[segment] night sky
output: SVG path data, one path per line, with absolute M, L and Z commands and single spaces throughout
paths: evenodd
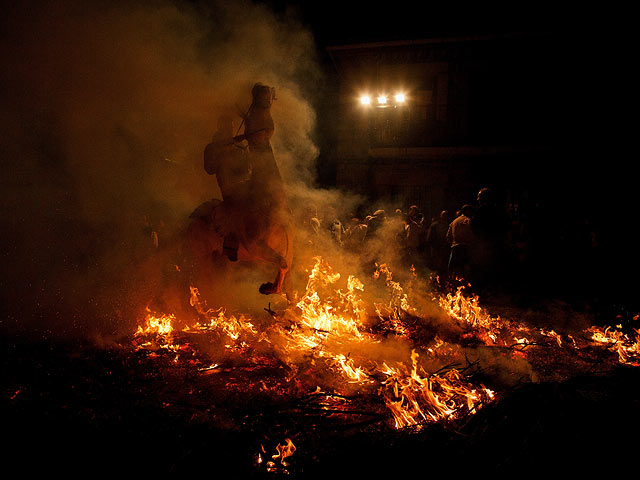
M 296 15 L 312 29 L 320 46 L 333 44 L 417 39 L 444 36 L 457 36 L 559 30 L 574 29 L 578 26 L 570 23 L 569 16 L 579 17 L 579 13 L 570 12 L 548 2 L 525 3 L 517 2 L 411 2 L 407 1 L 391 2 L 338 1 L 332 0 L 322 2 L 268 1 L 262 2 L 281 14 Z

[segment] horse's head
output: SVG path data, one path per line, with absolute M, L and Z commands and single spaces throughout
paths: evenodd
M 252 89 L 252 94 L 253 100 L 252 105 L 256 107 L 263 108 L 270 108 L 275 97 L 275 88 L 265 85 L 261 83 L 256 83 Z

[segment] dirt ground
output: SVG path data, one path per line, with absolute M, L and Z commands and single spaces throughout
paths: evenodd
M 210 371 L 172 362 L 171 355 L 135 349 L 126 343 L 106 348 L 80 342 L 57 342 L 5 336 L 1 342 L 3 435 L 9 444 L 2 449 L 5 468 L 19 474 L 93 475 L 97 474 L 182 475 L 232 475 L 237 478 L 289 478 L 400 475 L 416 472 L 423 476 L 485 473 L 519 475 L 532 471 L 565 474 L 602 472 L 613 475 L 633 466 L 637 447 L 632 438 L 640 425 L 640 368 L 617 364 L 614 354 L 604 351 L 583 351 L 579 356 L 543 346 L 528 349 L 529 360 L 541 375 L 537 382 L 518 382 L 497 392 L 498 399 L 464 421 L 436 423 L 421 429 L 394 429 L 380 399 L 364 394 L 323 396 L 310 394 L 299 388 L 304 379 L 291 379 L 285 366 L 267 355 L 250 361 L 230 362 Z M 286 437 L 293 441 L 297 451 L 282 463 L 267 468 L 267 463 Z

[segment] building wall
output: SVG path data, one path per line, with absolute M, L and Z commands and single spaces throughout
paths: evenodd
M 552 115 L 554 101 L 552 77 L 554 60 L 549 39 L 538 35 L 441 39 L 332 47 L 331 53 L 339 79 L 339 100 L 336 132 L 336 182 L 341 187 L 359 192 L 373 199 L 386 198 L 406 206 L 417 203 L 430 215 L 444 207 L 455 208 L 455 204 L 475 201 L 474 190 L 480 185 L 493 182 L 508 189 L 518 188 L 532 155 L 551 149 L 555 123 Z M 391 94 L 402 90 L 407 96 L 406 104 L 384 108 L 364 107 L 358 101 L 360 94 L 368 93 L 374 97 L 381 92 Z

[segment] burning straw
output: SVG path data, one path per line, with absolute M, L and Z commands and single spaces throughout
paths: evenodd
M 260 390 L 276 397 L 280 395 L 292 411 L 303 411 L 306 415 L 332 417 L 356 417 L 365 423 L 376 422 L 397 430 L 409 429 L 414 431 L 436 423 L 456 429 L 485 406 L 499 398 L 500 394 L 478 381 L 479 376 L 494 381 L 499 388 L 505 385 L 498 377 L 508 370 L 520 383 L 523 374 L 529 373 L 529 381 L 538 381 L 531 363 L 541 354 L 547 363 L 553 354 L 569 356 L 577 362 L 591 354 L 593 347 L 604 353 L 614 351 L 619 362 L 633 366 L 640 366 L 639 331 L 627 335 L 618 329 L 592 327 L 576 336 L 494 316 L 481 306 L 477 296 L 467 294 L 462 287 L 450 292 L 429 292 L 395 281 L 387 265 L 379 265 L 372 277 L 363 281 L 350 274 L 346 279 L 319 256 L 310 270 L 304 294 L 281 313 L 266 309 L 270 314 L 266 320 L 228 314 L 221 308 L 208 308 L 196 288 L 191 288 L 191 303 L 202 320 L 175 331 L 179 320 L 173 315 L 148 312 L 134 336 L 136 349 L 156 354 L 163 351 L 174 357 L 172 362 L 195 369 L 199 375 L 207 375 L 247 364 L 274 361 L 281 366 L 279 380 L 267 386 L 266 378 L 248 380 L 260 384 Z M 275 455 L 267 455 L 263 446 L 256 463 L 270 472 L 288 473 L 288 459 L 296 449 L 290 433 L 285 443 L 278 444 Z M 447 333 L 433 317 L 433 310 L 415 307 L 417 297 L 424 301 L 427 295 L 451 326 L 447 337 L 442 339 L 438 333 Z M 374 295 L 369 292 L 377 281 L 385 286 Z M 208 342 L 196 341 L 195 337 L 208 337 Z M 492 366 L 497 369 L 497 376 L 490 376 Z M 436 334 L 427 334 L 430 330 L 435 326 Z M 416 281 L 414 274 L 408 283 Z
M 191 288 L 192 304 L 205 321 L 183 328 L 182 333 L 203 333 L 223 336 L 224 349 L 234 349 L 256 354 L 259 343 L 268 344 L 272 352 L 302 384 L 312 381 L 324 382 L 322 387 L 338 394 L 376 394 L 391 414 L 395 428 L 424 425 L 433 422 L 458 419 L 475 412 L 494 397 L 494 393 L 482 385 L 473 385 L 456 369 L 430 373 L 420 366 L 418 349 L 426 358 L 443 344 L 433 345 L 428 350 L 421 346 L 412 346 L 407 325 L 403 324 L 401 312 L 410 311 L 416 316 L 420 313 L 410 306 L 408 296 L 399 283 L 392 280 L 392 274 L 386 266 L 380 266 L 374 275 L 374 279 L 383 278 L 388 288 L 388 297 L 370 304 L 365 297 L 365 284 L 351 275 L 339 286 L 341 275 L 333 270 L 322 258 L 317 257 L 309 275 L 305 294 L 262 331 L 243 316 L 226 315 L 223 309 L 208 309 L 202 305 L 197 289 Z M 165 315 L 155 316 L 148 312 L 145 324 L 135 333 L 138 339 L 156 336 L 155 344 L 174 350 L 175 335 L 169 324 L 175 317 Z M 138 348 L 146 348 L 154 342 L 147 340 L 138 344 Z M 308 385 L 310 391 L 316 386 Z

